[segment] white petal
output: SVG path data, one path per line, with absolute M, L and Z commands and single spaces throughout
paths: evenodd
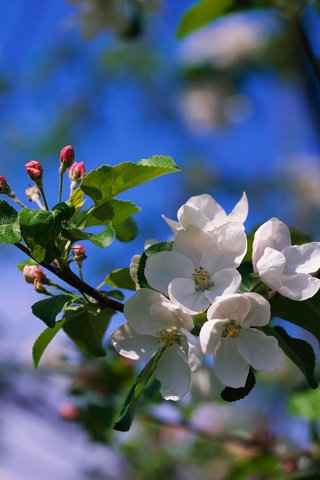
M 212 276 L 212 280 L 214 284 L 214 287 L 206 291 L 206 295 L 211 303 L 219 296 L 224 295 L 232 294 L 238 291 L 242 280 L 240 273 L 236 269 L 228 268 L 221 271 Z
M 284 254 L 272 248 L 267 247 L 264 252 L 263 256 L 258 260 L 257 265 L 257 270 L 262 281 L 273 290 L 277 290 L 281 287 L 282 283 L 282 279 L 285 267 L 286 261 Z
M 163 295 L 150 289 L 144 288 L 137 291 L 125 304 L 124 309 L 124 313 L 131 327 L 138 333 L 146 335 L 158 336 L 158 333 L 161 328 L 161 322 L 157 321 L 155 317 L 152 316 L 150 311 L 151 307 L 154 303 L 160 303 L 168 301 Z
M 248 213 L 248 202 L 247 197 L 245 192 L 243 192 L 243 194 L 241 198 L 232 211 L 228 216 L 228 220 L 231 222 L 235 222 L 244 223 L 247 217 Z
M 291 246 L 284 249 L 283 252 L 286 258 L 286 273 L 289 275 L 296 273 L 315 273 L 320 267 L 320 242 L 313 242 L 297 246 Z
M 251 302 L 245 295 L 241 294 L 235 294 L 231 295 L 225 295 L 217 299 L 214 303 L 209 309 L 207 313 L 208 320 L 219 319 L 223 319 L 234 320 L 238 323 L 242 324 L 243 321 L 246 317 L 251 307 Z
M 265 298 L 258 294 L 253 292 L 247 292 L 243 294 L 250 300 L 251 306 L 250 310 L 247 315 L 243 323 L 246 327 L 253 326 L 264 326 L 268 324 L 270 320 L 271 315 L 270 308 L 270 304 Z
M 286 247 L 291 246 L 291 238 L 289 229 L 283 222 L 276 218 L 272 218 L 258 228 L 254 236 L 252 260 L 253 266 L 255 273 L 257 270 L 257 263 L 263 255 L 266 248 L 269 247 L 279 251 L 282 251 Z
M 182 229 L 182 228 L 179 222 L 175 221 L 170 219 L 164 215 L 162 215 L 162 217 L 169 227 L 175 234 L 180 230 Z
M 199 209 L 209 220 L 212 220 L 216 227 L 224 223 L 227 219 L 226 213 L 222 207 L 217 203 L 213 197 L 207 194 L 203 194 L 201 195 L 192 197 L 187 201 L 187 205 L 189 205 Z
M 209 222 L 207 217 L 204 215 L 202 213 L 199 209 L 194 207 L 190 205 L 184 204 L 178 211 L 177 215 L 181 226 L 185 229 L 190 225 L 194 225 L 201 229 L 206 229 Z
M 219 248 L 222 261 L 220 263 L 225 262 L 224 258 L 230 258 L 229 263 L 224 263 L 222 268 L 233 267 L 238 267 L 246 253 L 247 249 L 247 238 L 245 233 L 243 224 L 234 222 L 230 222 L 219 227 L 214 230 L 213 235 L 217 243 Z M 232 258 L 232 264 L 230 261 Z
M 195 267 L 199 267 L 201 265 L 200 261 L 202 257 L 202 253 L 206 245 L 210 242 L 212 238 L 210 234 L 206 233 L 194 225 L 190 225 L 184 230 L 178 232 L 174 241 L 173 246 L 173 251 L 182 253 L 188 257 L 193 263 Z
M 192 315 L 196 314 L 202 311 L 204 311 L 209 307 L 210 303 L 204 292 L 196 292 L 195 288 L 195 284 L 193 280 L 188 279 L 184 278 L 178 278 L 173 280 L 169 286 L 169 296 L 171 301 L 181 306 L 181 308 Z
M 179 328 L 183 327 L 190 330 L 193 328 L 193 320 L 191 316 L 180 309 L 179 306 L 167 301 L 159 303 L 154 303 L 150 309 L 150 313 L 154 319 L 154 321 L 159 327 L 159 332 L 163 329 L 169 328 L 175 326 Z
M 141 258 L 141 255 L 134 255 L 131 260 L 130 267 L 129 266 L 130 271 L 130 275 L 132 279 L 136 285 L 137 287 L 138 283 L 137 272 L 139 263 Z
M 190 370 L 185 353 L 184 353 L 179 345 L 174 344 L 171 346 L 167 347 L 158 362 L 155 373 L 156 378 L 160 381 L 161 385 L 160 392 L 164 399 L 176 401 L 183 397 L 188 391 L 190 387 L 190 381 L 191 377 Z
M 199 370 L 202 364 L 203 359 L 203 355 L 200 344 L 199 339 L 197 338 L 186 330 L 184 329 L 181 330 L 185 337 L 187 342 L 187 351 L 188 363 L 190 368 L 192 372 Z
M 312 297 L 319 291 L 320 287 L 320 280 L 316 278 L 309 275 L 302 273 L 297 274 L 289 276 L 284 275 L 283 280 L 282 287 L 277 290 L 282 295 L 293 300 L 301 301 L 308 299 Z
M 200 331 L 200 335 L 199 336 L 201 348 L 205 355 L 209 355 L 213 354 L 215 349 L 217 345 L 220 340 L 221 336 L 227 322 L 226 319 L 216 319 L 205 322 Z
M 194 271 L 194 266 L 191 260 L 185 255 L 181 253 L 171 251 L 173 252 L 163 252 L 155 253 L 147 258 L 144 274 L 150 286 L 168 296 L 168 287 L 171 281 L 179 277 L 191 277 Z
M 256 329 L 248 328 L 250 329 L 242 330 L 236 340 L 238 350 L 241 356 L 254 368 L 258 370 L 272 371 L 279 368 L 284 358 L 284 354 L 282 350 L 279 346 L 276 338 L 272 336 L 268 336 L 263 332 Z
M 249 365 L 238 352 L 235 340 L 230 338 L 221 338 L 220 343 L 217 348 L 215 354 L 214 371 L 219 380 L 225 385 L 235 388 L 239 388 L 244 386 L 246 382 L 249 371 Z
M 144 359 L 156 352 L 159 347 L 159 340 L 155 337 L 146 335 L 142 335 L 134 331 L 128 324 L 124 324 L 113 332 L 110 337 L 111 343 L 115 349 L 120 355 L 124 356 L 133 360 Z

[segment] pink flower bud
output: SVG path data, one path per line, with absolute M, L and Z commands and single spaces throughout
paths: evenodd
M 42 283 L 46 280 L 46 276 L 44 271 L 39 267 L 36 265 L 25 265 L 23 269 L 23 275 L 27 283 L 32 283 L 32 284 L 37 280 Z
M 43 173 L 43 169 L 41 163 L 37 161 L 33 160 L 34 161 L 31 161 L 26 164 L 25 165 L 27 173 L 31 179 L 32 180 L 34 181 L 41 180 Z
M 79 244 L 75 244 L 73 248 L 74 259 L 84 258 L 86 256 L 86 252 L 85 247 Z
M 71 167 L 69 171 L 69 177 L 71 181 L 73 181 L 77 182 L 85 175 L 86 171 L 85 167 L 84 162 L 74 162 Z
M 73 163 L 75 156 L 74 150 L 72 146 L 70 145 L 63 147 L 60 153 L 60 163 L 64 165 L 65 168 L 70 168 Z
M 59 406 L 59 414 L 62 419 L 69 421 L 73 421 L 78 419 L 81 413 L 79 407 L 72 403 L 67 402 L 63 403 Z
M 6 177 L 0 176 L 0 194 L 9 194 L 11 191 L 11 189 L 5 178 Z

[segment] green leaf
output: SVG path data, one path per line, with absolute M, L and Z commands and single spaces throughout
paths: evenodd
M 65 321 L 64 319 L 57 322 L 53 328 L 48 328 L 43 331 L 34 343 L 32 351 L 33 361 L 34 367 L 37 368 L 44 352 L 49 344 L 58 332 L 63 326 Z
M 320 389 L 315 390 L 308 390 L 301 392 L 297 392 L 290 395 L 288 402 L 289 408 L 292 414 L 302 417 L 310 421 L 318 421 L 320 417 Z
M 135 284 L 130 275 L 130 271 L 129 268 L 122 268 L 113 271 L 106 277 L 100 286 L 101 287 L 106 284 L 107 284 L 114 288 L 118 288 L 130 290 L 136 290 L 136 288 Z
M 241 292 L 249 292 L 256 291 L 256 287 L 257 289 L 260 283 L 261 284 L 259 277 L 255 276 L 251 262 L 243 262 L 238 269 L 238 270 L 242 277 L 242 280 L 240 288 Z
M 136 223 L 132 218 L 128 218 L 122 223 L 115 226 L 113 222 L 113 224 L 116 234 L 117 239 L 122 242 L 126 243 L 131 241 L 135 239 L 138 233 L 138 228 Z
M 47 299 L 36 302 L 32 307 L 32 311 L 35 316 L 39 318 L 50 328 L 54 328 L 55 324 L 55 320 L 57 316 L 62 310 L 64 306 L 73 301 L 74 295 L 61 294 L 60 295 L 56 295 Z
M 255 382 L 255 377 L 253 372 L 250 368 L 246 383 L 244 387 L 237 388 L 227 387 L 221 392 L 221 398 L 226 401 L 228 402 L 232 402 L 237 401 L 244 398 L 245 397 L 251 392 L 255 385 L 256 381 Z
M 234 3 L 234 0 L 201 0 L 194 5 L 189 8 L 183 16 L 179 25 L 177 33 L 178 38 L 180 39 L 211 22 L 213 20 L 227 12 L 228 8 Z
M 6 202 L 0 199 L 0 243 L 7 243 L 12 244 L 20 241 L 21 237 L 20 230 L 18 222 L 18 214 L 14 208 Z
M 320 343 L 320 291 L 315 296 L 310 299 L 303 301 L 295 301 L 279 295 L 274 297 L 270 300 L 271 310 L 272 316 L 284 319 L 308 331 L 316 337 Z
M 64 203 L 60 203 L 53 208 L 52 211 L 44 211 L 24 209 L 20 211 L 18 217 L 22 235 L 27 245 L 30 249 L 33 257 L 38 263 L 45 261 L 49 263 L 60 256 L 60 252 L 55 243 L 62 229 L 62 224 L 65 220 L 69 220 L 73 215 L 75 210 L 74 206 L 69 206 Z
M 80 188 L 76 188 L 72 193 L 71 196 L 67 202 L 68 205 L 72 205 L 76 208 L 80 208 L 83 205 L 84 201 L 84 196 L 82 191 Z
M 134 416 L 136 406 L 139 399 L 145 387 L 153 375 L 156 368 L 157 364 L 163 353 L 166 347 L 161 347 L 158 351 L 150 360 L 138 376 L 136 381 L 130 390 L 126 398 L 118 418 L 115 423 L 113 427 L 115 430 L 124 432 L 129 430 L 131 426 Z
M 112 316 L 115 312 L 109 309 L 97 310 L 97 309 L 84 306 L 70 307 L 65 313 L 64 318 L 66 321 L 63 327 L 65 332 L 84 353 L 95 356 L 105 356 L 105 349 L 102 344 L 103 338 Z
M 104 165 L 99 168 L 88 173 L 84 178 L 81 184 L 81 188 L 85 194 L 92 198 L 97 206 L 126 190 L 133 187 L 144 183 L 155 178 L 168 173 L 180 171 L 173 161 L 170 157 L 158 156 L 154 156 L 149 159 L 142 160 L 135 164 L 128 162 L 113 166 Z
M 310 387 L 314 389 L 318 387 L 314 372 L 315 366 L 315 355 L 313 349 L 309 343 L 303 340 L 294 338 L 288 335 L 284 328 L 277 326 L 276 327 L 266 326 L 261 329 L 268 335 L 272 335 L 277 339 L 280 346 L 288 358 L 298 367 L 305 377 Z
M 137 275 L 139 286 L 142 288 L 150 288 L 144 274 L 144 271 L 147 259 L 149 256 L 159 252 L 166 251 L 171 251 L 172 249 L 173 242 L 161 242 L 152 245 L 142 253 L 139 263 L 137 271 Z
M 82 240 L 89 240 L 97 246 L 101 248 L 104 248 L 110 245 L 113 241 L 115 237 L 115 232 L 112 225 L 108 225 L 103 231 L 98 234 L 95 234 L 83 231 L 83 230 L 72 225 L 70 226 L 64 225 L 62 229 L 62 235 L 73 243 Z

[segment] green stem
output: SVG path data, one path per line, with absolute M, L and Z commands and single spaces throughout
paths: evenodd
M 51 281 L 49 282 L 50 286 L 51 286 L 66 293 L 73 295 L 73 293 L 72 292 L 57 284 Z
M 64 173 L 60 172 L 59 190 L 58 204 L 59 202 L 60 204 L 62 200 L 62 196 L 63 182 L 63 177 Z
M 15 203 L 16 203 L 22 207 L 23 208 L 27 208 L 26 205 L 24 205 L 15 195 L 11 197 Z
M 47 202 L 43 187 L 38 186 L 40 192 L 44 202 L 45 208 L 48 212 L 49 210 L 48 204 Z

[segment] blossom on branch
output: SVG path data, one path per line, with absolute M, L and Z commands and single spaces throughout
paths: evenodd
M 272 218 L 261 226 L 259 227 L 254 236 L 252 260 L 254 271 L 258 273 L 262 281 L 271 289 L 277 291 L 282 295 L 291 299 L 300 301 L 305 300 L 314 296 L 320 288 L 320 280 L 312 275 L 320 268 L 320 242 L 313 242 L 296 246 L 291 246 L 291 238 L 289 229 L 283 222 L 276 218 Z
M 231 222 L 239 223 L 242 225 L 246 219 L 248 214 L 248 203 L 246 194 L 244 192 L 240 200 L 235 206 L 231 213 L 228 216 L 225 211 L 215 200 L 212 196 L 205 194 L 191 197 L 185 204 L 180 207 L 177 214 L 178 222 L 170 219 L 162 215 L 163 218 L 174 233 L 186 229 L 189 225 L 194 225 L 207 232 L 214 232 L 216 228 Z
M 239 288 L 241 281 L 241 276 L 236 269 L 246 252 L 247 242 L 245 233 L 239 228 L 237 223 L 228 223 L 216 229 L 215 234 L 210 234 L 193 225 L 189 226 L 185 229 L 178 232 L 173 243 L 172 251 L 160 252 L 148 257 L 144 273 L 149 285 L 153 288 L 170 297 L 171 301 L 177 304 L 187 312 L 193 314 L 206 310 L 213 301 L 219 296 L 236 292 Z
M 202 354 L 199 342 L 190 332 L 193 327 L 192 317 L 184 312 L 162 295 L 149 289 L 140 289 L 125 303 L 124 314 L 129 322 L 116 329 L 111 335 L 111 343 L 119 354 L 133 360 L 144 359 L 156 353 L 160 348 L 166 347 L 156 366 L 155 375 L 161 384 L 160 394 L 167 400 L 180 400 L 189 390 L 191 378 L 191 371 L 196 371 L 201 366 Z
M 279 346 L 277 340 L 272 336 L 268 336 L 263 332 L 255 327 L 261 327 L 267 325 L 270 320 L 270 305 L 268 301 L 258 294 L 250 292 L 242 294 L 235 294 L 221 297 L 207 311 L 208 320 L 200 330 L 200 341 L 202 349 L 205 354 L 214 356 L 214 371 L 217 377 L 224 385 L 235 388 L 239 388 L 245 385 L 249 372 L 250 366 L 258 370 L 272 371 L 280 367 L 284 357 L 283 352 Z

